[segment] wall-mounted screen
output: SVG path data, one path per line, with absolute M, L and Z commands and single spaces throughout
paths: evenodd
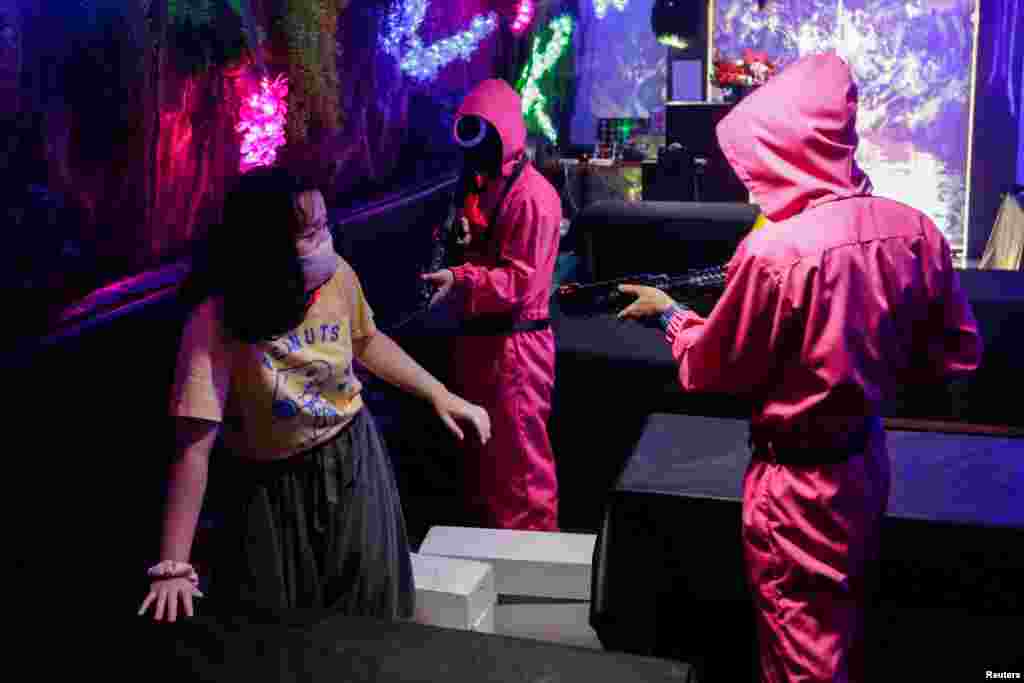
M 770 0 L 761 11 L 751 0 L 716 0 L 714 44 L 723 56 L 739 56 L 745 48 L 766 51 L 783 65 L 805 54 L 835 49 L 852 64 L 858 84 L 860 99 L 858 126 L 861 138 L 858 161 L 873 180 L 876 194 L 905 202 L 930 216 L 950 241 L 954 250 L 960 252 L 964 245 L 967 156 L 973 43 L 972 0 Z
M 754 0 L 715 0 L 714 45 L 723 56 L 739 57 L 746 48 L 766 52 L 783 65 L 807 53 L 836 49 L 852 63 L 860 90 L 860 163 L 873 179 L 876 194 L 900 200 L 926 213 L 936 222 L 958 253 L 963 248 L 967 183 L 967 154 L 974 31 L 972 20 L 973 0 L 768 0 L 760 10 Z M 582 0 L 577 57 L 578 88 L 570 140 L 578 144 L 594 144 L 598 118 L 647 118 L 664 107 L 668 76 L 665 49 L 656 42 L 649 22 L 654 0 Z M 688 89 L 689 77 L 682 74 L 679 89 Z
M 598 119 L 649 118 L 656 112 L 663 111 L 668 86 L 667 49 L 656 41 L 651 25 L 652 0 L 580 0 L 579 30 L 576 41 L 576 100 L 569 138 L 573 144 L 592 145 L 596 140 Z

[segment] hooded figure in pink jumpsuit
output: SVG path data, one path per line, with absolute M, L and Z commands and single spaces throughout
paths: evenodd
M 466 399 L 485 407 L 492 420 L 492 438 L 485 446 L 465 441 L 467 501 L 477 522 L 485 527 L 550 531 L 558 530 L 556 467 L 547 429 L 554 379 L 555 345 L 549 319 L 549 299 L 558 251 L 562 213 L 560 196 L 525 157 L 526 130 L 518 94 L 504 81 L 493 79 L 480 83 L 464 100 L 456 115 L 456 139 L 460 139 L 460 121 L 474 117 L 487 123 L 494 140 L 492 156 L 473 159 L 471 150 L 466 157 L 483 179 L 479 194 L 479 214 L 487 218 L 486 225 L 470 219 L 470 237 L 465 264 L 423 277 L 440 286 L 438 299 L 452 292 L 456 308 L 462 314 L 467 331 L 455 344 L 455 382 Z
M 726 291 L 706 320 L 654 290 L 628 287 L 639 298 L 621 315 L 633 318 L 659 314 L 680 369 L 679 378 L 685 390 L 751 395 L 754 405 L 751 426 L 752 459 L 744 480 L 742 536 L 749 583 L 757 612 L 762 680 L 771 683 L 863 681 L 863 615 L 867 577 L 877 561 L 878 532 L 890 491 L 890 469 L 879 405 L 897 384 L 946 378 L 973 371 L 981 361 L 982 345 L 970 307 L 960 288 L 947 241 L 926 216 L 899 202 L 871 196 L 871 183 L 855 162 L 857 93 L 848 65 L 833 53 L 802 58 L 745 99 L 718 126 L 717 135 L 726 156 L 771 223 L 746 237 L 729 263 Z

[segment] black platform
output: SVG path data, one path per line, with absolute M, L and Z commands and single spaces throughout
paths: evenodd
M 702 680 L 744 680 L 753 674 L 752 657 L 737 656 L 736 644 L 754 641 L 752 613 L 744 578 L 740 538 L 742 478 L 750 458 L 745 420 L 654 414 L 612 492 L 595 554 L 591 622 L 606 648 L 662 657 L 678 657 L 697 665 Z M 891 431 L 888 436 L 893 486 L 883 532 L 880 582 L 872 615 L 872 647 L 877 663 L 891 646 L 923 658 L 921 667 L 933 662 L 933 646 L 944 644 L 947 665 L 995 666 L 1024 653 L 1019 641 L 1024 609 L 1024 511 L 1019 496 L 1024 487 L 1024 439 Z
M 495 635 L 433 627 L 407 622 L 389 622 L 311 612 L 299 615 L 269 615 L 241 618 L 201 617 L 177 624 L 150 627 L 154 652 L 167 655 L 149 666 L 160 669 L 160 680 L 273 682 L 424 683 L 489 682 L 494 683 L 537 683 L 544 682 L 587 683 L 628 681 L 638 683 L 696 683 L 694 671 L 686 664 Z M 181 678 L 166 677 L 172 667 Z
M 583 279 L 605 280 L 638 273 L 679 273 L 687 270 L 723 264 L 729 260 L 745 235 L 749 233 L 759 214 L 758 206 L 740 202 L 625 201 L 608 200 L 591 203 L 574 220 L 568 238 L 575 247 L 580 258 Z

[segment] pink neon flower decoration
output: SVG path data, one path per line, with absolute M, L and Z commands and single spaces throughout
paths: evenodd
M 258 166 L 269 166 L 275 161 L 277 150 L 285 143 L 284 126 L 287 109 L 286 99 L 288 91 L 287 77 L 283 74 L 271 81 L 265 77 L 260 80 L 260 91 L 244 99 L 239 114 L 240 121 L 236 126 L 236 131 L 242 134 L 240 171 L 244 172 Z
M 514 34 L 520 34 L 526 30 L 531 22 L 534 12 L 533 0 L 519 0 L 515 12 L 515 17 L 511 25 L 511 29 Z

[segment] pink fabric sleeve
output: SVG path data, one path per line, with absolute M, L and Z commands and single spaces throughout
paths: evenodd
M 789 317 L 779 286 L 772 273 L 759 264 L 758 260 L 738 253 L 730 270 L 726 289 L 707 320 L 692 311 L 676 314 L 670 321 L 666 337 L 679 364 L 679 380 L 684 391 L 734 394 L 748 394 L 766 381 L 774 368 L 783 330 Z
M 175 378 L 171 393 L 170 414 L 174 416 L 197 418 L 218 422 L 223 422 L 231 374 L 230 362 L 231 358 L 225 339 L 217 300 L 209 299 L 195 308 L 186 322 L 177 359 Z
M 545 231 L 543 223 L 546 219 L 544 212 L 534 199 L 530 198 L 514 204 L 503 223 L 508 227 L 503 230 L 501 248 L 496 267 L 466 264 L 452 268 L 456 285 L 464 299 L 464 313 L 469 316 L 491 313 L 503 313 L 511 311 L 536 298 L 538 288 L 545 288 L 548 284 L 544 278 L 534 277 L 545 252 L 550 246 L 541 242 L 551 240 L 548 231 L 557 239 L 558 229 Z
M 953 379 L 971 373 L 979 367 L 983 351 L 983 343 L 969 303 L 959 283 L 959 277 L 953 266 L 949 245 L 941 235 L 936 235 L 940 242 L 938 271 L 940 286 L 935 314 L 932 318 L 934 327 L 927 337 L 932 368 L 940 379 Z

